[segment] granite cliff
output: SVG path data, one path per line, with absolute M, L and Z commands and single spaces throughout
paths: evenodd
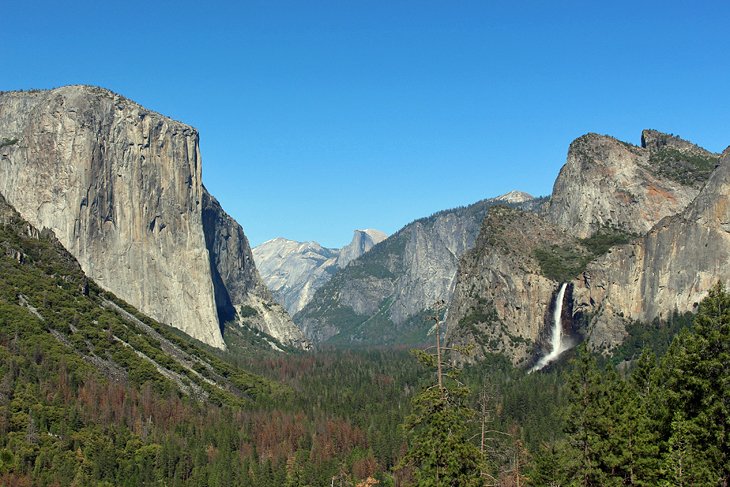
M 643 234 L 664 217 L 676 214 L 692 201 L 714 166 L 718 156 L 681 139 L 651 130 L 642 132 L 642 147 L 635 146 L 607 136 L 588 134 L 577 139 L 570 145 L 566 162 L 555 182 L 546 215 L 548 220 L 581 238 L 588 237 L 602 227 L 619 228 L 633 234 Z
M 628 244 L 617 247 L 610 253 L 589 264 L 587 268 L 574 282 L 573 300 L 574 312 L 592 316 L 587 333 L 593 348 L 608 350 L 620 343 L 626 335 L 625 325 L 634 320 L 648 322 L 656 318 L 665 319 L 674 311 L 683 312 L 694 311 L 709 289 L 719 281 L 730 286 L 730 150 L 726 150 L 706 184 L 692 203 L 679 214 L 663 219 L 644 235 Z
M 306 349 L 310 346 L 300 329 L 294 325 L 289 314 L 275 300 L 261 278 L 255 264 L 252 250 L 241 226 L 223 210 L 218 201 L 203 188 L 202 213 L 206 245 L 209 255 L 218 314 L 221 323 L 232 322 L 261 331 L 275 338 L 286 345 Z
M 310 301 L 316 290 L 329 280 L 334 273 L 365 253 L 378 243 L 387 238 L 386 234 L 377 230 L 367 229 L 365 230 L 355 230 L 352 241 L 346 246 L 340 249 L 325 248 L 316 242 L 299 242 L 282 238 L 278 238 L 265 242 L 253 249 L 253 255 L 262 277 L 278 302 L 282 304 L 291 315 L 298 312 Z
M 606 351 L 620 343 L 626 334 L 625 325 L 631 320 L 649 321 L 676 311 L 690 311 L 714 283 L 730 279 L 728 221 L 727 153 L 718 164 L 719 156 L 673 136 L 646 129 L 642 134 L 642 147 L 633 146 L 605 136 L 590 134 L 573 141 L 550 200 L 541 214 L 531 214 L 511 209 L 493 210 L 485 220 L 475 247 L 461 258 L 454 295 L 447 317 L 447 340 L 452 344 L 475 344 L 477 359 L 489 352 L 504 353 L 516 363 L 527 364 L 546 351 L 557 291 L 563 282 L 568 282 L 562 309 L 563 332 L 574 341 L 587 339 L 592 347 Z
M 157 320 L 174 326 L 202 341 L 216 347 L 224 348 L 218 311 L 226 306 L 218 305 L 211 260 L 221 262 L 219 273 L 223 276 L 235 260 L 209 251 L 203 221 L 203 209 L 207 195 L 201 181 L 201 159 L 197 133 L 193 128 L 146 109 L 123 97 L 100 88 L 85 86 L 69 86 L 48 91 L 0 93 L 0 192 L 15 209 L 35 227 L 51 229 L 61 243 L 79 262 L 84 272 L 102 286 Z M 257 276 L 252 263 L 239 274 L 250 281 L 239 285 L 244 289 L 255 289 Z M 232 295 L 239 296 L 241 291 L 234 289 Z
M 577 239 L 558 227 L 549 223 L 540 215 L 506 207 L 497 207 L 492 209 L 484 221 L 474 248 L 465 253 L 460 261 L 455 289 L 446 319 L 446 341 L 453 346 L 463 346 L 473 343 L 476 349 L 470 359 L 481 359 L 488 353 L 502 353 L 518 364 L 529 359 L 538 345 L 547 338 L 546 327 L 551 310 L 552 298 L 559 284 L 553 277 L 546 276 L 535 253 L 548 242 L 560 248 L 576 248 L 578 259 L 589 254 L 587 250 L 581 247 Z

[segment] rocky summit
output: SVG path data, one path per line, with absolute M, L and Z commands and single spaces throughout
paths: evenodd
M 626 325 L 634 320 L 648 322 L 656 318 L 666 319 L 674 312 L 694 312 L 711 287 L 719 281 L 727 285 L 730 281 L 730 148 L 724 153 L 700 193 L 682 212 L 662 220 L 643 236 L 627 244 L 616 247 L 613 251 L 590 263 L 585 271 L 574 282 L 573 300 L 575 312 L 591 316 L 589 338 L 595 349 L 608 350 L 622 342 L 626 334 Z
M 677 213 L 683 209 L 697 196 L 699 188 L 714 167 L 719 156 L 680 139 L 651 130 L 645 130 L 642 134 L 643 145 L 638 147 L 604 135 L 588 134 L 577 139 L 570 145 L 566 162 L 555 181 L 546 216 L 548 220 L 582 238 L 588 237 L 601 227 L 619 228 L 633 234 L 644 234 L 663 218 Z
M 219 313 L 230 318 L 230 307 L 250 299 L 267 299 L 245 240 L 233 221 L 215 204 L 201 183 L 202 169 L 197 130 L 163 116 L 105 89 L 86 86 L 69 86 L 48 91 L 0 93 L 0 193 L 33 227 L 51 229 L 63 246 L 78 260 L 84 272 L 102 286 L 157 320 L 171 325 L 214 347 L 224 348 Z M 279 318 L 300 343 L 302 338 L 281 309 Z M 223 234 L 235 234 L 239 238 L 226 246 L 220 241 Z
M 325 248 L 316 242 L 299 242 L 282 238 L 276 238 L 263 243 L 253 249 L 253 254 L 262 277 L 278 302 L 282 304 L 292 315 L 301 310 L 312 298 L 316 290 L 326 283 L 337 270 L 345 267 L 353 260 L 361 256 L 387 237 L 385 233 L 372 229 L 355 230 L 352 240 L 348 245 L 340 249 Z

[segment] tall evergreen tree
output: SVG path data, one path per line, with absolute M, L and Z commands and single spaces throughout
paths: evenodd
M 657 397 L 660 392 L 659 388 L 656 384 L 656 359 L 651 351 L 645 349 L 636 363 L 627 385 L 626 392 L 623 402 L 624 406 L 623 414 L 619 421 L 620 434 L 624 441 L 624 448 L 621 460 L 622 467 L 625 475 L 625 484 L 635 486 L 654 486 L 658 484 L 660 459 L 660 437 L 657 427 L 657 422 L 652 415 L 657 403 Z
M 468 388 L 445 380 L 443 386 L 433 385 L 416 395 L 413 400 L 413 413 L 406 419 L 405 427 L 409 434 L 409 449 L 403 463 L 415 466 L 415 477 L 419 486 L 429 487 L 456 486 L 481 486 L 482 461 L 480 451 L 470 439 L 469 422 L 474 416 L 474 411 L 467 406 Z
M 699 446 L 698 435 L 699 431 L 696 424 L 683 418 L 681 413 L 677 413 L 671 424 L 671 436 L 668 442 L 668 450 L 665 455 L 662 467 L 664 478 L 660 484 L 664 487 L 680 487 L 701 485 L 706 486 L 718 485 L 718 478 L 711 463 Z
M 572 477 L 574 485 L 587 486 L 603 486 L 622 485 L 624 476 L 622 457 L 624 450 L 624 440 L 620 431 L 620 417 L 624 414 L 623 384 L 613 369 L 608 369 L 602 374 L 598 369 L 595 358 L 582 346 L 574 363 L 574 369 L 568 381 L 568 392 L 570 397 L 566 420 L 566 431 L 577 460 L 573 467 Z
M 664 388 L 664 413 L 665 429 L 669 434 L 669 449 L 665 460 L 666 475 L 671 476 L 676 467 L 679 456 L 687 454 L 698 455 L 703 461 L 694 463 L 703 469 L 708 468 L 713 481 L 709 485 L 730 486 L 730 296 L 722 284 L 717 284 L 700 304 L 692 333 L 685 332 L 678 334 L 662 363 Z M 704 475 L 701 471 L 696 475 Z
M 470 438 L 469 422 L 476 416 L 476 412 L 468 406 L 469 389 L 458 380 L 458 370 L 454 369 L 444 372 L 439 325 L 440 318 L 438 314 L 433 318 L 436 322 L 436 354 L 432 355 L 422 350 L 414 351 L 419 361 L 436 370 L 436 383 L 426 388 L 415 396 L 412 402 L 413 410 L 406 420 L 404 426 L 409 436 L 409 449 L 400 465 L 402 467 L 409 465 L 414 467 L 414 475 L 418 486 L 427 487 L 441 487 L 452 486 L 467 487 L 484 485 L 482 475 L 484 468 L 482 455 L 479 449 Z

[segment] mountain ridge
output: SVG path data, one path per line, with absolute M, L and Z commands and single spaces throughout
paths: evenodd
M 471 205 L 437 212 L 409 223 L 365 254 L 337 272 L 325 285 L 318 289 L 313 298 L 293 319 L 313 342 L 333 341 L 346 345 L 397 343 L 401 338 L 413 343 L 423 341 L 429 328 L 428 319 L 430 306 L 439 299 L 448 300 L 456 273 L 458 258 L 476 239 L 480 224 L 490 207 L 506 203 L 497 197 L 482 200 Z M 536 209 L 541 203 L 540 198 L 517 204 Z

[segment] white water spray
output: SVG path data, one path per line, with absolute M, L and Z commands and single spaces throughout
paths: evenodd
M 569 347 L 564 344 L 562 338 L 562 324 L 561 319 L 564 296 L 567 285 L 567 283 L 563 283 L 556 298 L 553 316 L 553 328 L 551 338 L 551 351 L 540 359 L 536 365 L 529 371 L 531 372 L 536 371 L 541 369 L 558 358 L 559 355 Z

